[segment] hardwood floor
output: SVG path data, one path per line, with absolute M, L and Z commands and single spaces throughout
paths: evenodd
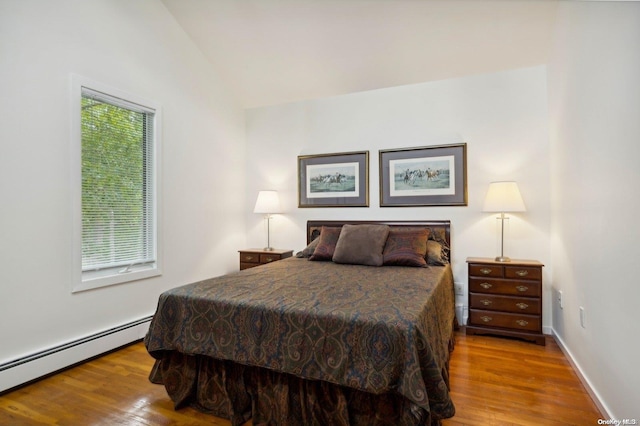
M 140 342 L 55 375 L 0 397 L 0 425 L 24 426 L 39 425 L 57 425 L 80 426 L 99 425 L 140 426 L 173 425 L 198 426 L 203 425 L 230 426 L 230 421 L 213 417 L 190 408 L 175 410 L 163 387 L 149 382 L 148 376 L 154 361 Z
M 474 425 L 595 425 L 601 416 L 554 340 L 548 336 L 546 347 L 515 340 L 483 336 L 465 336 L 463 331 L 458 333 L 456 347 L 451 360 L 451 394 L 457 409 L 456 416 L 443 422 L 443 426 Z M 0 425 L 119 425 L 123 426 L 160 425 L 230 425 L 230 422 L 187 408 L 176 411 L 162 386 L 151 384 L 147 378 L 153 362 L 141 342 L 122 349 L 1 396 L 0 401 Z
M 458 335 L 455 349 L 450 362 L 450 379 L 451 395 L 456 407 L 456 416 L 443 422 L 443 426 L 474 425 L 595 425 L 602 416 L 552 336 L 546 336 L 546 346 L 541 346 L 519 340 L 486 336 L 466 336 L 463 332 Z

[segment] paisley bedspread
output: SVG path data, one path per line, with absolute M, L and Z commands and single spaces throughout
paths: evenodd
M 273 402 L 263 402 L 269 395 L 264 389 L 257 391 L 260 382 L 286 381 L 290 400 L 292 386 L 328 386 L 340 390 L 345 402 L 333 401 L 337 405 L 367 405 L 359 397 L 373 396 L 376 408 L 401 405 L 400 424 L 435 424 L 441 419 L 453 416 L 454 408 L 448 392 L 448 363 L 452 340 L 452 328 L 455 320 L 453 280 L 450 266 L 424 268 L 347 265 L 290 258 L 266 265 L 172 289 L 162 294 L 145 342 L 148 351 L 157 361 L 151 376 L 152 381 L 164 384 L 177 406 L 188 403 L 241 424 L 253 414 L 253 424 L 279 422 L 255 417 L 260 404 L 274 406 Z M 207 370 L 206 383 L 196 384 L 200 370 Z M 217 391 L 218 396 L 194 394 Z M 320 401 L 315 404 L 328 408 L 331 404 Z M 268 375 L 284 373 L 275 380 Z M 301 418 L 300 424 L 313 424 Z M 316 393 L 325 395 L 327 388 Z

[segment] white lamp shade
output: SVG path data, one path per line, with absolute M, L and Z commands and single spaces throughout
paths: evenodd
M 268 214 L 280 212 L 280 204 L 279 197 L 277 191 L 260 191 L 254 208 L 254 213 L 264 213 Z
M 526 211 L 524 203 L 516 182 L 506 181 L 501 182 L 494 182 L 490 183 L 489 187 L 484 203 L 483 211 L 488 212 L 519 212 Z

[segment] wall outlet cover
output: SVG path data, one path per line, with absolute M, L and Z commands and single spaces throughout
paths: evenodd
M 560 290 L 558 292 L 558 300 L 559 306 L 562 310 L 564 306 L 563 303 L 563 292 L 564 291 Z

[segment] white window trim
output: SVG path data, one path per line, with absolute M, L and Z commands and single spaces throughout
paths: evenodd
M 162 205 L 160 197 L 161 192 L 161 134 L 162 124 L 161 109 L 158 104 L 104 84 L 73 74 L 70 77 L 71 115 L 71 156 L 73 199 L 73 266 L 72 293 L 154 277 L 162 274 L 162 250 L 163 244 L 161 215 L 160 206 Z M 134 265 L 116 270 L 110 269 L 99 271 L 82 272 L 82 174 L 81 157 L 82 149 L 81 126 L 81 99 L 83 87 L 147 107 L 155 110 L 154 121 L 153 173 L 154 181 L 153 189 L 156 254 L 156 261 L 150 264 Z

